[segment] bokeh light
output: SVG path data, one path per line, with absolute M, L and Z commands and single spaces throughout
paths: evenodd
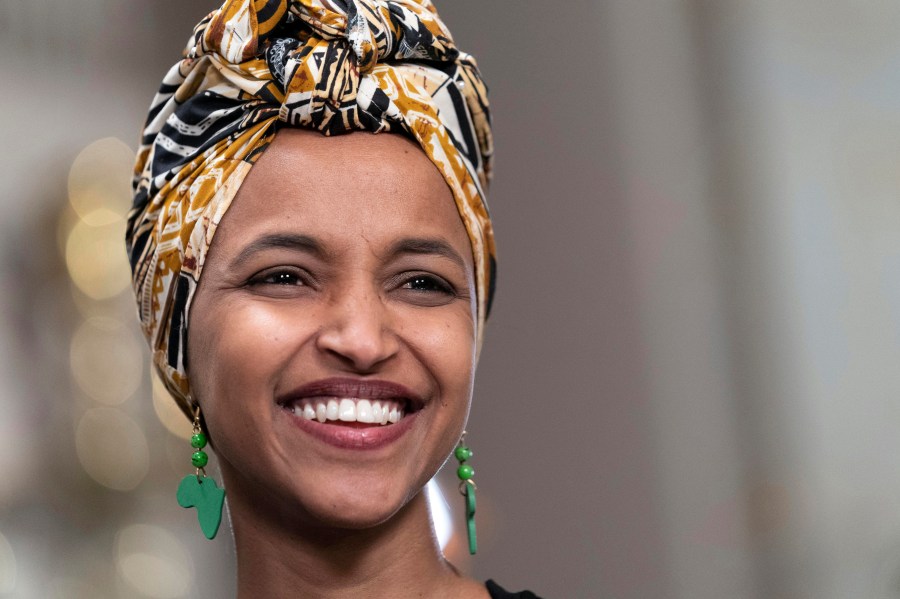
M 102 317 L 93 317 L 83 322 L 78 328 L 72 338 L 70 346 L 70 366 L 73 377 L 81 390 L 94 400 L 107 405 L 115 405 L 120 404 L 129 398 L 139 389 L 142 380 L 144 359 L 140 341 L 133 329 L 114 319 Z
M 125 230 L 125 222 L 120 216 L 116 220 L 96 226 L 91 225 L 85 220 L 77 222 L 68 235 L 65 254 L 66 263 L 70 276 L 78 289 L 93 299 L 100 300 L 116 296 L 128 287 L 130 280 L 130 273 L 123 245 Z
M 156 373 L 154 372 L 151 377 L 152 381 L 152 398 L 154 410 L 159 420 L 169 432 L 184 440 L 189 440 L 192 433 L 192 428 L 191 424 L 173 399 Z
M 87 410 L 79 420 L 76 430 L 76 449 L 79 461 L 88 475 L 98 483 L 113 490 L 126 491 L 134 489 L 145 477 L 149 468 L 149 452 L 147 440 L 140 426 L 120 409 L 102 407 Z
M 193 581 L 194 569 L 191 557 L 184 545 L 173 535 L 160 527 L 141 524 L 135 524 L 122 529 L 117 535 L 115 551 L 116 566 L 121 578 L 131 590 L 136 591 L 144 596 L 160 599 L 174 599 L 187 596 Z
M 120 221 L 129 208 L 132 172 L 135 156 L 133 151 L 119 139 L 109 137 L 95 141 L 83 149 L 76 158 L 71 167 L 68 179 L 68 191 L 70 204 L 80 218 L 87 224 L 93 226 L 102 226 Z

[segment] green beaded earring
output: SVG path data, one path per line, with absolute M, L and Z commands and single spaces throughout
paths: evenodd
M 214 480 L 206 476 L 204 467 L 208 464 L 208 455 L 203 449 L 207 444 L 207 438 L 200 425 L 200 408 L 197 404 L 194 409 L 193 432 L 191 439 L 191 445 L 194 450 L 191 460 L 196 472 L 184 477 L 179 485 L 176 497 L 179 505 L 185 508 L 195 507 L 202 532 L 209 539 L 213 539 L 217 533 L 221 520 L 225 493 L 224 489 L 218 488 Z
M 460 480 L 459 491 L 465 498 L 468 541 L 470 554 L 476 554 L 477 548 L 477 542 L 475 522 L 474 518 L 476 505 L 475 493 L 477 488 L 474 480 L 474 468 L 466 462 L 472 457 L 473 453 L 465 444 L 466 433 L 464 430 L 454 454 L 460 464 L 457 470 L 457 475 Z

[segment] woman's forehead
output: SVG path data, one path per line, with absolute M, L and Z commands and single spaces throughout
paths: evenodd
M 273 180 L 288 174 L 303 175 L 305 179 L 327 185 L 340 186 L 350 174 L 369 178 L 380 171 L 405 178 L 420 177 L 443 180 L 441 173 L 433 164 L 419 145 L 405 135 L 397 133 L 376 134 L 362 131 L 327 137 L 316 131 L 296 128 L 286 128 L 279 131 L 257 162 L 253 170 L 261 170 Z
M 417 145 L 401 135 L 357 133 L 333 137 L 299 129 L 282 131 L 253 167 L 222 221 L 218 235 L 237 240 L 251 238 L 276 231 L 313 235 L 324 240 L 360 236 L 392 243 L 395 237 L 442 237 L 451 243 L 469 248 L 468 236 L 457 210 L 453 196 L 440 172 Z
M 428 189 L 451 197 L 450 190 L 441 174 L 420 147 L 404 136 L 397 134 L 374 134 L 363 132 L 327 137 L 317 132 L 299 129 L 285 129 L 280 132 L 258 160 L 241 186 L 239 194 L 263 192 L 270 195 L 303 192 L 308 189 L 332 197 L 340 193 L 359 193 L 369 191 L 368 195 L 386 191 L 401 194 L 410 189 Z

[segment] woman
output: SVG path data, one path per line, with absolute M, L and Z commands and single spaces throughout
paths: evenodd
M 160 375 L 195 427 L 193 467 L 178 489 L 178 503 L 197 509 L 202 531 L 211 539 L 218 529 L 225 492 L 205 473 L 207 441 L 215 444 L 238 554 L 238 597 L 514 597 L 490 581 L 485 585 L 460 575 L 443 557 L 435 539 L 423 488 L 452 452 L 457 458 L 474 553 L 475 487 L 463 430 L 470 406 L 475 365 L 494 283 L 493 237 L 483 193 L 489 177 L 492 146 L 486 92 L 473 58 L 458 51 L 430 2 L 355 0 L 232 0 L 208 16 L 196 28 L 184 59 L 169 72 L 151 108 L 136 169 L 135 198 L 127 239 L 141 319 Z

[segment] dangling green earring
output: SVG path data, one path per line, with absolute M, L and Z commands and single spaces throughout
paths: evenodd
M 476 506 L 476 502 L 475 493 L 477 488 L 475 483 L 472 479 L 474 476 L 474 468 L 466 462 L 472 457 L 473 453 L 465 444 L 465 440 L 466 432 L 464 431 L 455 452 L 455 457 L 460 463 L 457 471 L 457 475 L 460 480 L 459 492 L 465 497 L 467 530 L 468 535 L 469 551 L 472 555 L 476 554 L 477 548 L 477 542 L 475 520 L 474 518 Z
M 200 408 L 197 404 L 194 409 L 193 432 L 191 439 L 191 445 L 194 449 L 191 460 L 196 472 L 185 476 L 179 485 L 176 497 L 179 505 L 185 508 L 195 507 L 202 532 L 209 540 L 214 538 L 220 526 L 225 493 L 224 489 L 218 488 L 214 480 L 206 476 L 204 467 L 208 462 L 208 455 L 203 449 L 207 444 L 207 438 L 200 425 Z

